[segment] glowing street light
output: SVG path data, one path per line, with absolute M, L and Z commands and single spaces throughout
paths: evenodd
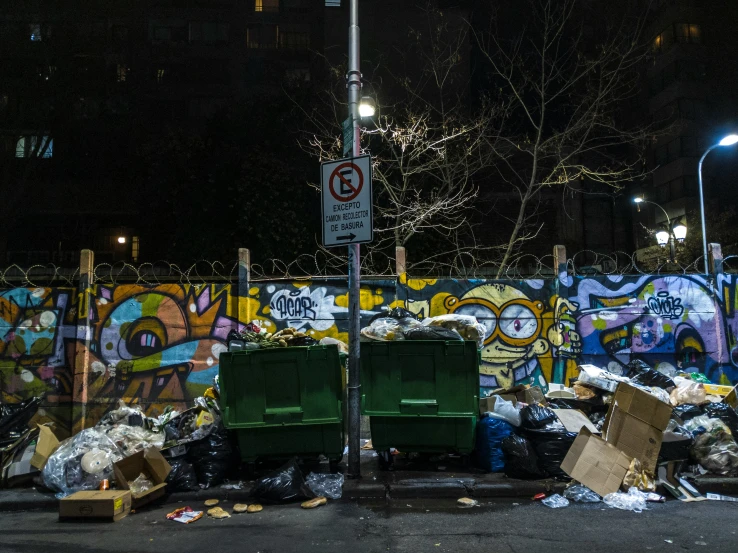
M 721 139 L 721 140 L 707 149 L 698 162 L 698 177 L 700 201 L 700 206 L 702 233 L 703 248 L 704 270 L 705 275 L 709 274 L 707 251 L 706 228 L 705 220 L 704 199 L 703 189 L 702 168 L 704 160 L 711 150 L 719 146 L 725 147 L 735 145 L 738 141 L 738 135 L 734 134 L 730 134 Z
M 359 114 L 361 118 L 369 118 L 374 116 L 376 112 L 376 103 L 373 97 L 365 96 L 361 98 L 359 106 Z
M 120 236 L 117 238 L 117 242 L 120 244 L 125 244 L 126 242 L 126 237 L 124 236 Z

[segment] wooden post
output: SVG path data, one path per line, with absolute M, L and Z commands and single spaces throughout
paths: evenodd
M 719 274 L 723 274 L 723 256 L 720 244 L 716 243 L 710 243 L 708 246 L 709 268 L 710 274 L 717 276 Z
M 92 311 L 94 299 L 94 251 L 85 249 L 80 252 L 80 274 L 78 288 L 77 311 L 77 326 L 74 364 L 72 368 L 73 374 L 73 403 L 81 407 L 81 415 L 73 424 L 73 434 L 85 428 L 87 423 L 88 403 L 88 389 L 90 366 L 90 354 L 93 336 Z
M 405 247 L 400 246 L 396 246 L 396 273 L 398 276 L 405 275 L 407 267 L 406 262 L 406 251 Z
M 238 253 L 238 319 L 239 323 L 244 324 L 251 322 L 252 318 L 252 314 L 250 313 L 249 290 L 251 278 L 250 272 L 251 268 L 250 250 L 245 248 L 239 248 Z

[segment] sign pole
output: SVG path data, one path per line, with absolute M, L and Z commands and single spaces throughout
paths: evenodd
M 360 244 L 349 244 L 348 249 L 349 327 L 348 394 L 348 416 L 349 420 L 348 431 L 348 478 L 361 478 L 360 461 L 360 429 L 361 425 L 360 402 Z M 347 82 L 349 117 L 353 126 L 353 143 L 350 150 L 353 157 L 358 157 L 360 153 L 359 101 L 362 86 L 360 68 L 360 35 L 358 23 L 358 0 L 350 0 L 350 15 Z

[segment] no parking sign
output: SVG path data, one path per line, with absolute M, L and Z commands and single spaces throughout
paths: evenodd
M 359 243 L 367 243 L 373 241 L 373 217 L 372 194 L 371 158 L 368 154 L 363 156 L 328 162 L 321 164 L 323 245 L 327 247 Z

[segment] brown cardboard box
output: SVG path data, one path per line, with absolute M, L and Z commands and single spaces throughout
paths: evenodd
M 600 434 L 600 432 L 591 422 L 582 411 L 571 409 L 550 409 L 555 413 L 559 420 L 564 426 L 568 432 L 575 433 L 579 433 L 582 428 L 586 428 L 593 434 Z
M 60 443 L 50 427 L 46 425 L 38 425 L 39 433 L 34 454 L 30 461 L 31 466 L 39 470 L 42 470 L 48 459 L 57 449 Z
M 621 485 L 632 459 L 622 451 L 597 436 L 593 435 L 587 428 L 583 428 L 575 440 L 561 465 L 562 469 L 573 478 L 602 496 L 618 491 Z
M 508 396 L 515 397 L 518 402 L 522 402 L 527 404 L 540 403 L 547 405 L 547 402 L 541 388 L 538 386 L 517 385 L 512 387 L 504 389 L 499 389 L 492 392 L 492 396 L 496 396 L 499 395 L 509 400 Z
M 607 414 L 602 433 L 606 441 L 614 445 L 630 456 L 639 459 L 646 470 L 653 472 L 655 471 L 663 437 L 663 432 L 668 424 L 673 408 L 650 394 L 625 383 L 621 383 L 617 390 Z
M 117 521 L 128 515 L 131 509 L 131 492 L 126 490 L 95 490 L 93 491 L 80 491 L 60 500 L 59 513 L 59 518 L 102 518 Z
M 481 416 L 485 413 L 494 411 L 494 406 L 496 402 L 497 398 L 502 398 L 513 403 L 513 405 L 517 405 L 517 398 L 513 395 L 494 395 L 487 397 L 479 399 L 479 412 Z
M 721 402 L 729 405 L 734 409 L 738 408 L 738 385 L 729 392 Z
M 166 460 L 157 449 L 149 448 L 115 463 L 114 468 L 116 487 L 120 489 L 130 490 L 129 484 L 143 473 L 154 485 L 149 490 L 139 493 L 132 493 L 132 507 L 136 509 L 164 495 L 166 485 L 165 481 L 172 468 Z

